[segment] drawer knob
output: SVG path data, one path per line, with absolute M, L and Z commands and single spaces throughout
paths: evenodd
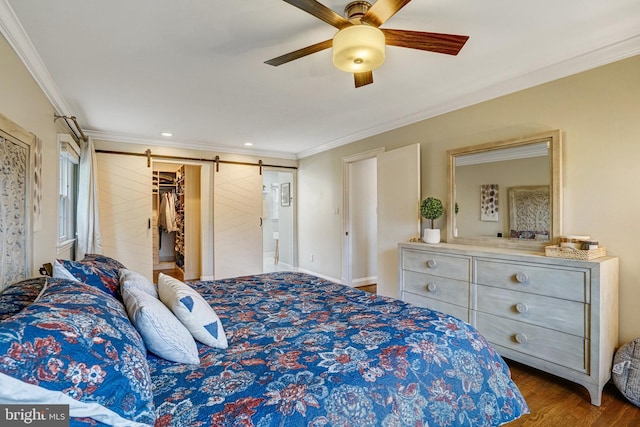
M 436 266 L 436 261 L 431 259 L 426 262 L 427 267 L 431 268 L 435 268 Z
M 518 303 L 515 307 L 517 312 L 520 313 L 527 313 L 528 311 L 528 307 L 526 304 L 522 303 Z
M 528 275 L 524 272 L 517 272 L 515 276 L 517 282 L 520 283 L 525 283 L 529 280 Z
M 526 344 L 528 339 L 527 338 L 525 334 L 521 333 L 517 333 L 516 335 L 515 333 L 515 340 L 520 344 Z
M 431 292 L 435 292 L 437 288 L 436 284 L 432 283 L 430 283 L 426 285 L 426 287 L 427 291 Z

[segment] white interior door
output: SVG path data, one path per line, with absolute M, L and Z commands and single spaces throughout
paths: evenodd
M 253 166 L 226 164 L 220 164 L 219 171 L 214 173 L 214 274 L 215 280 L 226 278 L 261 273 L 263 260 L 262 251 L 262 178 L 257 167 Z
M 153 278 L 152 235 L 150 224 L 152 213 L 152 169 L 147 166 L 147 159 L 143 157 L 97 153 L 98 171 L 98 182 L 100 197 L 100 216 L 104 255 L 112 257 L 120 261 L 128 268 L 146 276 L 149 280 Z
M 406 242 L 412 237 L 420 236 L 420 216 L 419 212 L 420 194 L 420 147 L 418 143 L 386 152 L 378 154 L 378 213 L 377 230 L 378 234 L 377 247 L 377 294 L 398 298 L 398 261 L 397 246 L 399 242 Z

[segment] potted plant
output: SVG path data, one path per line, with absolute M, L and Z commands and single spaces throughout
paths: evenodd
M 426 243 L 440 243 L 440 229 L 435 229 L 434 225 L 434 221 L 442 216 L 444 211 L 444 208 L 441 200 L 434 197 L 428 197 L 421 202 L 421 216 L 429 221 L 429 228 L 425 228 L 423 236 L 423 241 Z

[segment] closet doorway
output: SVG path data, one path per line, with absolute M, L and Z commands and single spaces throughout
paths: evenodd
M 286 271 L 292 271 L 298 265 L 295 256 L 295 210 L 294 206 L 295 200 L 295 177 L 294 172 L 264 168 L 262 182 L 262 216 L 263 272 Z
M 407 146 L 387 151 L 382 148 L 343 158 L 344 193 L 343 230 L 343 283 L 352 286 L 363 286 L 376 282 L 376 290 L 379 295 L 398 297 L 398 283 L 397 244 L 420 235 L 420 217 L 418 208 L 420 197 L 420 144 L 411 144 Z M 371 258 L 375 250 L 375 261 Z
M 182 280 L 198 280 L 202 277 L 201 254 L 201 204 L 200 200 L 201 186 L 201 166 L 164 162 L 153 162 L 152 181 L 152 206 L 153 212 L 152 219 L 154 280 L 158 275 L 160 271 Z

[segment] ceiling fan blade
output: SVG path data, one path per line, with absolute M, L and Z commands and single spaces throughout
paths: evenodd
M 339 29 L 352 25 L 349 21 L 331 9 L 314 0 L 283 0 L 286 2 L 304 11 L 329 24 Z
M 457 55 L 467 41 L 469 37 L 467 36 L 437 33 L 424 32 L 405 30 L 381 29 L 386 37 L 386 44 L 389 45 L 422 50 L 452 55 Z
M 373 75 L 372 71 L 367 71 L 369 72 L 355 73 L 354 74 L 355 87 L 358 88 L 373 83 Z
M 264 63 L 273 66 L 278 66 L 286 63 L 303 57 L 332 47 L 332 39 L 324 41 L 280 56 L 269 60 Z
M 377 0 L 361 19 L 361 21 L 369 24 L 378 27 L 384 23 L 404 6 L 412 0 Z

